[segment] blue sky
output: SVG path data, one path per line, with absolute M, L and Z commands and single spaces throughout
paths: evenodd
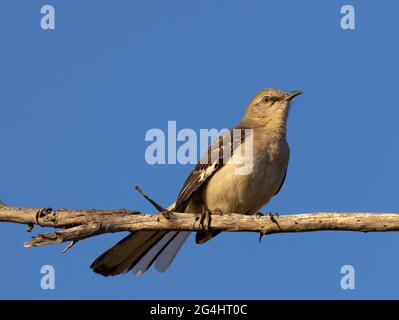
M 36 207 L 96 208 L 109 209 L 124 207 L 149 212 L 155 212 L 131 187 L 137 183 L 163 206 L 173 202 L 181 185 L 192 168 L 188 165 L 148 165 L 143 155 L 148 144 L 144 139 L 145 132 L 152 128 L 166 129 L 168 120 L 176 120 L 178 129 L 222 128 L 235 126 L 251 96 L 263 87 L 276 87 L 286 90 L 302 90 L 306 93 L 295 101 L 289 118 L 288 133 L 291 155 L 287 179 L 281 192 L 262 210 L 282 213 L 342 211 L 394 212 L 398 210 L 397 191 L 399 151 L 397 147 L 399 106 L 397 100 L 399 46 L 397 40 L 399 3 L 392 1 L 281 1 L 210 1 L 159 1 L 39 1 L 3 0 L 0 6 L 0 129 L 1 145 L 0 168 L 0 198 L 9 205 Z M 24 226 L 1 223 L 0 228 L 0 298 L 164 299 L 211 298 L 244 299 L 286 298 L 291 299 L 320 298 L 324 299 L 399 298 L 399 233 L 371 234 L 347 232 L 322 232 L 265 236 L 259 246 L 257 233 L 224 234 L 199 247 L 190 238 L 167 273 L 160 274 L 152 270 L 140 278 L 129 275 L 111 278 L 100 277 L 89 269 L 90 262 L 106 248 L 121 238 L 122 234 L 105 235 L 80 242 L 66 254 L 60 254 L 65 245 L 26 249 L 21 244 L 30 237 Z M 56 12 L 56 30 L 40 29 L 40 7 L 45 4 L 54 5 Z M 356 11 L 356 30 L 342 30 L 340 8 L 346 4 L 352 4 Z M 56 290 L 41 290 L 41 265 L 53 265 L 56 273 Z M 356 273 L 356 290 L 342 290 L 340 268 L 347 264 L 354 266 Z

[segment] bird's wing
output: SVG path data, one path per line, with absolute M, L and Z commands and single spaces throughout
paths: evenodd
M 216 139 L 213 142 L 209 147 L 207 152 L 191 173 L 185 182 L 179 193 L 174 210 L 177 212 L 184 212 L 194 194 L 216 171 L 226 163 L 233 153 L 234 150 L 244 142 L 246 137 L 252 132 L 243 128 L 237 128 L 225 132 Z

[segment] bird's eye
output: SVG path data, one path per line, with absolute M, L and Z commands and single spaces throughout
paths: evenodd
M 266 103 L 270 101 L 270 97 L 266 96 L 264 97 L 263 97 L 262 101 Z

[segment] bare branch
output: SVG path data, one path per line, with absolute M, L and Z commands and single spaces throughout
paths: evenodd
M 173 231 L 196 231 L 203 230 L 204 226 L 200 223 L 201 214 L 181 213 L 171 212 L 168 220 L 161 214 L 142 214 L 137 211 L 129 211 L 125 209 L 111 210 L 69 210 L 65 209 L 53 210 L 49 208 L 31 208 L 11 207 L 4 205 L 0 205 L 0 222 L 8 222 L 57 228 L 54 232 L 33 236 L 32 240 L 25 243 L 25 247 L 50 245 L 68 241 L 76 242 L 83 239 L 101 234 L 128 231 L 152 230 Z M 281 215 L 247 216 L 233 213 L 224 215 L 216 214 L 211 215 L 210 229 L 232 232 L 257 232 L 264 234 L 334 230 L 369 232 L 399 231 L 399 213 L 363 213 L 335 212 L 327 213 L 321 212 L 319 213 L 312 213 Z

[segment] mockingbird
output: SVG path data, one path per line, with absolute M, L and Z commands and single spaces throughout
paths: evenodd
M 170 206 L 168 210 L 178 212 L 201 213 L 207 212 L 255 214 L 275 195 L 280 191 L 285 179 L 289 157 L 289 147 L 286 140 L 286 125 L 290 100 L 303 92 L 295 91 L 288 93 L 275 89 L 264 89 L 256 94 L 249 103 L 244 115 L 236 128 L 223 134 L 210 145 L 208 152 L 190 174 L 180 191 L 175 203 Z M 154 263 L 157 270 L 161 272 L 166 270 L 189 235 L 189 231 L 138 231 L 130 234 L 105 252 L 92 263 L 91 268 L 96 272 L 105 276 L 117 275 L 132 270 L 134 274 L 141 275 Z M 243 165 L 237 163 L 235 158 L 242 155 L 242 151 L 250 140 L 252 149 L 251 158 L 252 163 L 251 170 L 243 174 L 237 173 L 237 166 Z M 218 232 L 210 230 L 196 232 L 196 243 L 202 243 L 214 237 Z M 237 130 L 242 133 L 238 139 L 231 139 Z M 224 159 L 227 150 L 232 155 L 225 161 L 219 161 Z

